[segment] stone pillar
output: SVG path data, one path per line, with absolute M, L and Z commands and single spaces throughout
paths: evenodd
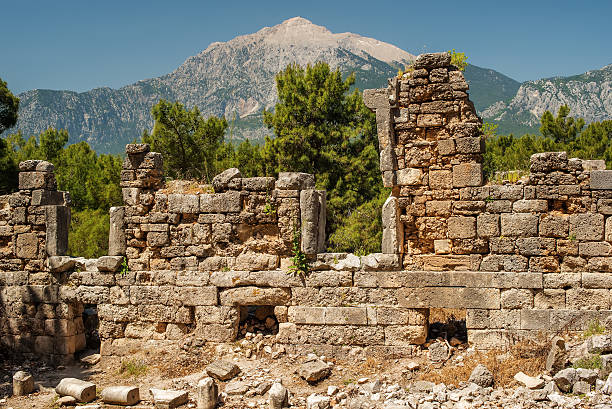
M 124 218 L 125 216 L 125 209 L 122 205 L 121 207 L 111 207 L 110 212 L 109 246 L 109 256 L 116 256 L 125 255 L 126 251 L 126 242 Z
M 65 255 L 68 250 L 68 235 L 71 215 L 69 206 L 45 206 L 46 220 L 46 251 L 49 256 L 56 256 Z
M 391 195 L 384 204 L 382 210 L 382 222 L 383 228 L 382 249 L 382 253 L 387 254 L 399 254 L 403 253 L 403 239 L 404 237 L 403 224 L 400 219 L 400 210 L 398 202 L 398 198 Z
M 325 250 L 326 203 L 326 191 L 311 189 L 307 189 L 300 192 L 300 205 L 302 246 L 302 251 L 307 254 L 316 254 Z

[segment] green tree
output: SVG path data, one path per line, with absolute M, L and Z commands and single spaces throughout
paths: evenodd
M 462 52 L 458 52 L 457 53 L 455 49 L 453 49 L 448 51 L 448 52 L 451 56 L 451 65 L 453 65 L 456 67 L 461 71 L 465 71 L 466 68 L 468 64 L 466 55 Z
M 18 118 L 19 98 L 13 95 L 11 91 L 7 88 L 7 83 L 0 78 L 0 135 L 7 129 L 13 127 L 16 123 Z
M 548 110 L 542 115 L 540 131 L 543 136 L 550 138 L 556 142 L 566 144 L 575 140 L 576 136 L 580 133 L 586 122 L 582 118 L 576 119 L 569 117 L 570 109 L 567 105 L 563 105 L 559 109 L 558 113 L 556 117 Z
M 17 189 L 18 173 L 18 167 L 11 149 L 9 147 L 8 143 L 2 138 L 0 138 L 0 195 L 9 193 L 14 191 Z
M 162 99 L 151 110 L 155 123 L 153 130 L 150 134 L 145 130 L 142 137 L 143 142 L 151 144 L 151 149 L 164 154 L 164 168 L 166 175 L 174 178 L 199 179 L 209 182 L 217 172 L 215 165 L 218 151 L 223 141 L 224 133 L 228 125 L 226 119 L 212 116 L 205 120 L 196 106 L 190 112 L 179 102 L 171 103 Z
M 374 114 L 363 104 L 361 93 L 357 90 L 349 91 L 355 80 L 354 73 L 343 80 L 339 70 L 332 71 L 326 63 L 318 62 L 314 66 L 308 65 L 305 69 L 296 64 L 290 65 L 276 76 L 276 82 L 279 101 L 272 112 L 264 110 L 264 124 L 275 132 L 275 138 L 267 137 L 262 156 L 268 167 L 268 172 L 273 174 L 283 171 L 297 171 L 315 174 L 317 186 L 328 190 L 328 231 L 335 230 L 355 208 L 379 196 L 382 186 L 378 165 L 379 155 Z

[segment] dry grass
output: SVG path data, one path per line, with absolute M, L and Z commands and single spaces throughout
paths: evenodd
M 513 379 L 515 374 L 521 371 L 531 376 L 536 376 L 543 372 L 549 346 L 547 340 L 541 336 L 534 340 L 519 340 L 505 352 L 498 349 L 485 352 L 477 351 L 464 357 L 462 366 L 458 366 L 454 363 L 448 363 L 440 369 L 428 368 L 420 375 L 419 379 L 430 381 L 437 383 L 453 384 L 457 385 L 460 381 L 467 381 L 474 368 L 479 364 L 483 364 L 490 370 L 494 377 L 496 386 L 505 386 L 517 383 Z

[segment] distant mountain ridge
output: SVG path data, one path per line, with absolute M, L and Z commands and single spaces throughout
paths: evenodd
M 22 93 L 17 127 L 27 135 L 36 134 L 51 126 L 68 130 L 71 143 L 86 140 L 97 152 L 118 153 L 123 151 L 124 145 L 140 137 L 143 130 L 152 128 L 151 107 L 162 98 L 171 101 L 180 101 L 189 108 L 196 105 L 204 115 L 225 115 L 230 123 L 232 138 L 239 139 L 248 137 L 258 139 L 271 132 L 265 129 L 261 121 L 261 113 L 264 108 L 272 108 L 276 102 L 275 75 L 291 63 L 303 65 L 325 60 L 333 68 L 340 68 L 343 73 L 355 72 L 358 89 L 385 87 L 388 79 L 414 60 L 415 56 L 393 45 L 351 33 L 334 33 L 303 18 L 295 17 L 272 27 L 266 27 L 253 34 L 239 36 L 229 41 L 213 43 L 197 55 L 190 57 L 173 72 L 160 77 L 143 80 L 119 89 L 99 88 L 84 92 L 45 90 L 38 89 Z M 487 113 L 486 119 L 504 115 L 503 110 L 520 104 L 511 105 L 523 88 L 520 83 L 494 70 L 469 65 L 464 73 L 470 85 L 470 96 L 478 111 Z

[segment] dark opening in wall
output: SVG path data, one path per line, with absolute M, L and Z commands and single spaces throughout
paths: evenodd
M 264 305 L 266 306 L 240 306 L 240 319 L 238 333 L 238 339 L 244 338 L 247 333 L 270 335 L 276 335 L 278 332 L 278 321 L 274 313 L 274 306 Z
M 83 324 L 85 332 L 86 346 L 86 350 L 92 350 L 99 351 L 100 349 L 99 322 L 97 305 L 93 304 L 85 304 L 82 315 Z
M 463 344 L 468 342 L 466 323 L 466 310 L 458 309 L 430 308 L 429 320 L 428 339 L 433 340 L 440 338 L 446 339 L 448 341 L 452 344 L 458 341 Z M 452 342 L 453 338 L 457 341 Z

